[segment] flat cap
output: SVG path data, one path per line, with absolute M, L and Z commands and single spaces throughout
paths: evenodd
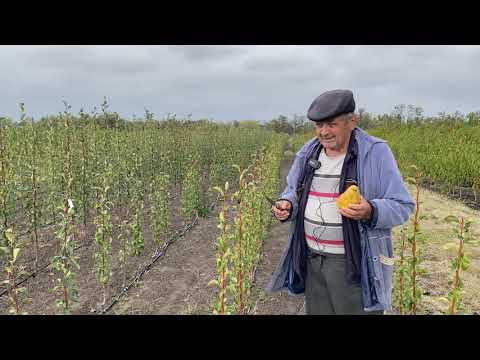
M 311 105 L 307 113 L 308 120 L 309 119 L 316 122 L 325 120 L 347 113 L 351 113 L 355 111 L 355 103 L 352 91 L 348 90 L 339 90 L 333 90 L 323 93 L 316 98 Z

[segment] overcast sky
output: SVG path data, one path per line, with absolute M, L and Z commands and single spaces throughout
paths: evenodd
M 64 109 L 62 101 L 70 103 L 75 114 L 83 107 L 89 113 L 107 97 L 111 110 L 129 119 L 143 116 L 146 108 L 160 118 L 172 112 L 181 117 L 191 114 L 194 120 L 205 117 L 220 121 L 248 119 L 269 120 L 282 114 L 288 116 L 305 114 L 312 100 L 324 91 L 339 88 L 347 88 L 353 91 L 357 106 L 373 113 L 390 113 L 396 104 L 410 104 L 423 107 L 426 115 L 435 115 L 442 111 L 467 113 L 480 110 L 480 46 L 225 46 L 166 46 L 25 46 L 0 46 L 0 115 L 19 119 L 19 102 L 25 102 L 27 114 L 36 118 L 49 114 L 56 114 Z

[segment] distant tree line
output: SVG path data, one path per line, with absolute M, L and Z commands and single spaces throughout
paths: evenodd
M 71 121 L 74 126 L 83 126 L 94 123 L 100 128 L 113 128 L 117 127 L 130 130 L 139 129 L 150 126 L 161 128 L 165 127 L 220 126 L 227 126 L 253 128 L 263 128 L 280 133 L 294 134 L 312 132 L 315 124 L 303 115 L 294 115 L 290 118 L 282 114 L 266 122 L 260 122 L 256 120 L 236 120 L 230 123 L 218 122 L 204 118 L 194 121 L 191 114 L 181 118 L 172 113 L 161 119 L 156 118 L 149 110 L 145 110 L 144 117 L 138 118 L 134 115 L 131 120 L 124 119 L 117 112 L 110 112 L 102 113 L 96 112 L 71 115 Z M 363 129 L 392 125 L 412 125 L 427 124 L 435 122 L 443 122 L 455 124 L 466 123 L 473 125 L 480 125 L 480 111 L 463 114 L 458 111 L 451 114 L 441 112 L 434 116 L 425 116 L 423 108 L 415 105 L 399 104 L 389 113 L 375 115 L 368 112 L 363 108 L 359 108 L 356 113 L 359 118 L 359 127 Z M 60 115 L 46 116 L 35 122 L 38 126 L 63 126 L 63 121 Z M 30 122 L 31 118 L 27 116 L 21 121 L 16 121 L 6 117 L 0 117 L 1 122 L 13 126 L 24 126 Z
M 217 123 L 210 119 L 206 119 L 192 120 L 191 115 L 181 118 L 177 117 L 174 113 L 160 119 L 156 118 L 149 110 L 145 110 L 145 116 L 140 118 L 134 115 L 132 119 L 128 120 L 122 117 L 117 112 L 93 113 L 88 113 L 76 114 L 70 114 L 70 121 L 73 126 L 77 127 L 81 127 L 94 124 L 100 129 L 110 129 L 117 128 L 129 130 L 142 129 L 146 127 L 155 127 L 160 128 L 173 127 L 204 126 L 207 124 L 212 127 L 223 126 L 230 126 L 227 124 Z M 41 127 L 64 127 L 64 119 L 59 115 L 42 116 L 39 120 L 34 120 L 36 126 Z M 7 117 L 0 117 L 1 123 L 5 125 L 22 127 L 30 124 L 32 117 L 26 116 L 20 122 Z
M 280 133 L 285 133 L 290 134 L 310 132 L 314 130 L 314 123 L 310 121 L 304 116 L 293 115 L 291 119 L 284 115 L 277 116 L 278 117 L 264 123 L 261 123 L 255 120 L 247 120 L 233 121 L 233 126 L 238 127 L 262 127 L 268 130 L 274 131 Z
M 443 122 L 441 123 L 461 124 L 480 125 L 480 111 L 472 112 L 465 115 L 457 111 L 451 114 L 443 112 L 438 113 L 437 116 L 425 116 L 423 108 L 409 104 L 410 105 L 402 104 L 395 106 L 392 112 L 388 114 L 373 115 L 369 113 L 363 108 L 358 109 L 358 114 L 360 119 L 359 123 L 359 127 L 366 129 L 382 126 L 393 125 L 416 125 L 436 123 Z
M 443 122 L 441 123 L 461 124 L 480 125 L 480 111 L 472 112 L 464 114 L 458 111 L 451 114 L 443 112 L 438 113 L 437 116 L 425 116 L 423 107 L 412 105 L 401 104 L 394 107 L 394 109 L 389 113 L 375 115 L 368 112 L 363 108 L 359 108 L 356 114 L 359 118 L 359 122 L 358 126 L 363 129 L 367 129 L 380 126 L 397 125 L 416 125 Z M 271 120 L 264 125 L 266 128 L 277 132 L 281 132 L 290 134 L 299 133 L 312 132 L 314 128 L 314 122 L 310 121 L 304 116 L 299 116 L 295 115 L 290 119 L 283 115 Z

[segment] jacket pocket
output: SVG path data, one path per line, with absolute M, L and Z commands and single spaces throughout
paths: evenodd
M 374 249 L 375 249 L 372 258 L 374 265 L 376 279 L 380 287 L 387 309 L 390 309 L 392 293 L 392 280 L 393 276 L 394 260 L 391 241 L 391 236 L 387 235 L 377 237 L 370 240 Z

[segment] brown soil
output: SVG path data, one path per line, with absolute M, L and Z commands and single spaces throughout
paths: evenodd
M 263 248 L 262 257 L 257 271 L 255 287 L 252 292 L 252 296 L 256 299 L 254 314 L 263 315 L 279 314 L 280 315 L 304 315 L 304 296 L 298 297 L 292 296 L 285 292 L 270 294 L 264 291 L 271 277 L 273 272 L 276 268 L 286 245 L 289 228 L 289 223 L 283 224 L 279 224 L 273 227 Z
M 152 270 L 144 278 L 141 285 L 129 291 L 128 296 L 111 311 L 117 314 L 212 314 L 213 305 L 217 292 L 216 288 L 207 286 L 208 282 L 216 277 L 215 261 L 216 247 L 216 239 L 219 234 L 217 227 L 218 208 L 208 219 L 200 219 L 199 223 L 180 240 L 169 248 L 166 254 Z M 297 314 L 303 311 L 303 298 L 295 298 L 284 294 L 268 295 L 264 290 L 277 264 L 287 240 L 288 224 L 282 224 L 276 223 L 273 227 L 263 246 L 263 256 L 256 270 L 255 281 L 250 300 L 253 304 L 251 314 Z M 289 158 L 282 162 L 281 176 L 284 182 L 293 159 Z

